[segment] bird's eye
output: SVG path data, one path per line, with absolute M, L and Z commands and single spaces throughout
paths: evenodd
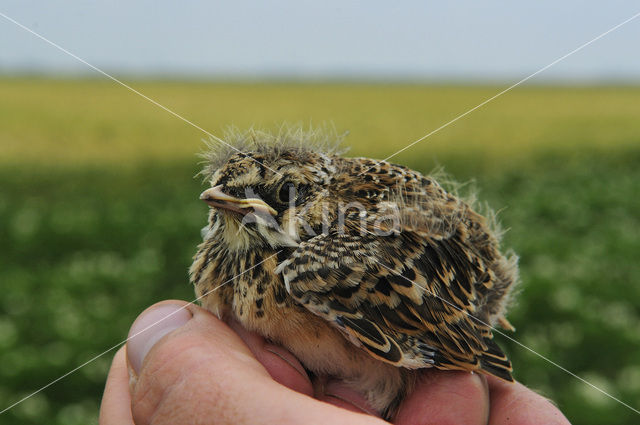
M 295 184 L 291 182 L 286 182 L 281 185 L 278 195 L 278 200 L 282 203 L 287 204 L 291 202 L 295 202 L 298 196 L 297 189 Z

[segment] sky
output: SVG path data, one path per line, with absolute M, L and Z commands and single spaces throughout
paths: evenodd
M 543 0 L 531 1 L 458 0 L 446 1 L 366 1 L 328 0 L 218 1 L 212 0 L 172 1 L 0 0 L 0 13 L 20 23 L 99 68 L 116 75 L 189 77 L 219 79 L 355 79 L 449 81 L 500 81 L 524 78 L 629 18 L 640 12 L 640 1 Z M 614 82 L 623 81 L 640 82 L 640 21 L 639 17 L 536 76 L 534 81 L 560 81 L 566 83 Z M 98 75 L 84 64 L 56 49 L 0 15 L 0 74 L 33 73 L 59 75 Z

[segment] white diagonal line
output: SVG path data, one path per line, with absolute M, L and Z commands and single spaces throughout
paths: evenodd
M 419 284 L 387 266 L 382 262 L 376 260 L 375 264 L 379 265 L 398 276 L 403 278 L 414 285 L 459 311 L 465 314 L 475 321 L 485 326 L 489 327 L 493 331 L 503 336 L 529 351 L 544 360 L 598 391 L 636 413 L 640 415 L 640 410 L 637 409 L 624 402 L 583 378 L 574 373 L 531 348 L 492 326 L 452 303 Z
M 282 177 L 281 173 L 269 167 L 223 140 L 174 111 L 163 105 L 120 80 L 95 66 L 54 42 L 41 35 L 5 14 L 0 11 L 0 16 L 42 40 L 52 46 L 70 56 L 94 70 L 141 97 L 174 116 L 204 133 L 214 140 L 226 146 L 250 159 Z
M 594 38 L 562 56 L 512 85 L 496 94 L 444 124 L 399 150 L 389 156 L 378 162 L 386 161 L 433 135 L 471 113 L 506 93 L 567 58 L 571 56 L 626 24 L 632 21 L 640 16 L 640 11 L 634 15 L 618 24 Z M 365 174 L 374 167 L 370 167 L 359 175 Z
M 464 117 L 551 67 L 640 16 L 640 12 L 573 50 L 500 92 L 420 138 L 384 159 L 384 162 L 452 124 Z M 124 87 L 171 114 L 206 134 L 213 139 L 244 155 L 244 153 L 216 136 L 175 112 L 86 61 L 6 15 L 0 11 L 1 16 L 56 48 Z M 0 414 L 4 413 L 27 399 L 40 392 L 100 357 L 125 343 L 130 339 L 147 330 L 151 327 L 181 310 L 190 304 L 218 289 L 232 280 L 256 267 L 279 253 L 279 251 L 202 295 L 183 307 L 168 315 L 89 360 L 15 403 L 1 411 Z M 574 377 L 628 408 L 636 413 L 640 414 L 640 411 L 606 392 L 598 387 L 525 345 L 497 329 L 464 311 L 450 302 L 435 294 L 432 294 L 446 303 L 470 316 L 474 320 L 488 327 Z M 383 267 L 409 281 L 425 291 L 430 291 L 396 272 L 382 263 L 377 262 Z M 251 159 L 276 173 L 281 174 L 252 158 Z
M 28 399 L 68 376 L 72 374 L 88 364 L 119 347 L 128 341 L 175 314 L 191 305 L 195 302 L 215 291 L 240 276 L 244 274 L 277 255 L 282 251 L 280 250 L 256 264 L 248 268 L 242 272 L 203 294 L 190 302 L 164 317 L 149 325 L 143 329 L 99 354 L 42 387 L 0 411 L 0 415 L 6 412 L 12 408 Z

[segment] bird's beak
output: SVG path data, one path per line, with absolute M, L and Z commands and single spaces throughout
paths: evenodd
M 261 199 L 257 198 L 251 198 L 241 199 L 226 194 L 222 192 L 222 185 L 219 185 L 206 190 L 200 195 L 200 199 L 206 202 L 209 206 L 234 211 L 243 214 L 247 214 L 252 210 L 273 215 L 277 215 L 278 212 Z

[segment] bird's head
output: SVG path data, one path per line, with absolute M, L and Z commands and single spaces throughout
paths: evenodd
M 205 240 L 214 238 L 227 244 L 230 250 L 245 250 L 268 246 L 274 248 L 295 246 L 301 241 L 321 232 L 323 220 L 323 204 L 331 197 L 330 190 L 332 176 L 335 172 L 334 157 L 305 147 L 261 146 L 245 152 L 238 152 L 228 155 L 223 163 L 217 164 L 215 170 L 210 170 L 209 187 L 199 197 L 210 206 L 209 224 L 203 231 Z

